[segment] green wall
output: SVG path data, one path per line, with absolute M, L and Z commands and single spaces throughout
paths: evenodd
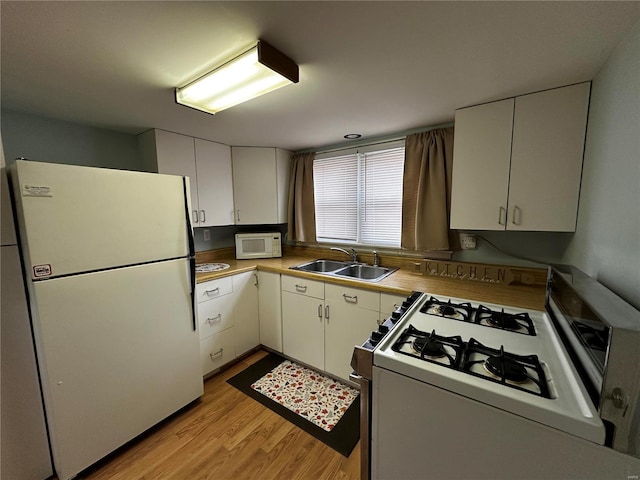
M 138 152 L 137 137 L 133 135 L 17 112 L 2 110 L 0 122 L 6 164 L 11 165 L 16 157 L 23 157 L 31 160 L 120 169 L 146 171 Z
M 562 259 L 563 263 L 573 264 L 595 278 L 640 310 L 640 21 L 619 45 L 593 80 L 577 230 L 572 238 Z

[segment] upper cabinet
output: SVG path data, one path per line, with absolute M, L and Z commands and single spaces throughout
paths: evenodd
M 138 136 L 140 150 L 145 160 L 156 164 L 158 173 L 186 176 L 190 177 L 190 186 L 192 217 L 193 227 L 203 227 L 234 224 L 231 154 L 231 148 L 225 145 L 161 130 L 153 129 Z
M 285 223 L 287 219 L 287 203 L 289 171 L 291 152 L 276 148 L 248 147 L 232 147 L 233 181 L 233 192 L 235 207 L 235 224 L 268 224 Z
M 591 83 L 587 82 L 458 110 L 455 117 L 453 177 L 450 226 L 454 229 L 550 231 L 575 232 L 590 89 Z

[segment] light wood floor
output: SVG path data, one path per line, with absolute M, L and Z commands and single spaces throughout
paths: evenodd
M 261 350 L 205 382 L 205 392 L 200 401 L 176 415 L 77 477 L 89 480 L 145 480 L 250 479 L 255 480 L 282 479 L 359 479 L 360 471 L 359 442 L 349 458 L 345 458 L 310 435 L 228 384 L 226 380 L 267 354 Z

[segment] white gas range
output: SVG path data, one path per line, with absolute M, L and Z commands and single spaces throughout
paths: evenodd
M 550 320 L 543 311 L 524 310 L 491 304 L 468 302 L 462 299 L 422 294 L 412 305 L 393 330 L 374 351 L 373 364 L 377 366 L 476 400 L 500 409 L 598 443 L 604 443 L 605 429 L 583 386 L 576 380 L 577 374 L 566 352 L 558 340 Z
M 363 479 L 508 479 L 635 478 L 640 472 L 640 462 L 637 457 L 621 453 L 614 440 L 618 436 L 621 445 L 629 429 L 623 424 L 613 426 L 606 421 L 599 408 L 611 402 L 605 393 L 597 395 L 584 379 L 583 367 L 568 344 L 566 335 L 559 333 L 556 319 L 548 305 L 545 311 L 528 310 L 425 293 L 414 292 L 371 336 L 363 345 L 355 347 L 352 362 L 355 371 L 352 378 L 361 384 L 361 450 Z M 582 339 L 596 357 L 610 350 L 614 336 L 590 333 Z M 568 304 L 576 305 L 576 298 L 563 289 L 560 295 Z M 566 318 L 580 326 L 585 320 L 576 313 Z M 549 298 L 561 280 L 551 276 Z M 594 312 L 585 307 L 581 311 L 592 319 Z M 565 310 L 561 298 L 556 301 Z

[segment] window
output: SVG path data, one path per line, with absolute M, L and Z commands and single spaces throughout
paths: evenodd
M 335 242 L 396 247 L 400 247 L 402 209 L 402 193 L 404 158 L 404 141 L 389 144 L 369 146 L 346 152 L 317 155 L 314 161 L 314 186 L 317 240 L 323 242 Z

